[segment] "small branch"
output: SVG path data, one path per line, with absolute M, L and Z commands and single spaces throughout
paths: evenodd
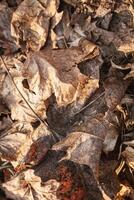
M 18 88 L 9 70 L 7 67 L 5 62 L 2 56 L 0 56 L 0 58 L 8 75 L 10 78 L 14 86 L 20 95 L 23 100 L 28 106 L 33 113 L 39 121 L 45 125 L 51 132 L 52 130 L 52 134 L 53 132 L 58 139 L 59 139 L 59 134 L 54 131 L 55 130 L 50 129 L 50 128 L 47 123 L 47 122 L 41 119 L 40 117 L 34 110 L 23 95 L 22 94 Z

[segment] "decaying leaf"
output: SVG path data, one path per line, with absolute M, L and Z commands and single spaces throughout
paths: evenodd
M 56 141 L 56 137 L 49 131 L 45 125 L 46 124 L 41 124 L 38 128 L 34 130 L 32 126 L 30 124 L 26 123 L 22 122 L 24 123 L 18 123 L 13 126 L 10 130 L 2 134 L 0 142 L 0 150 L 1 156 L 2 158 L 10 161 L 13 165 L 13 166 L 21 169 L 21 165 L 26 164 L 38 164 L 43 158 L 46 154 L 47 152 Z
M 102 148 L 103 140 L 100 138 L 96 136 L 92 135 L 82 132 L 76 132 L 69 134 L 67 138 L 53 146 L 52 150 L 62 150 L 66 152 L 67 154 L 64 159 L 68 159 L 80 164 L 85 164 L 91 167 L 91 168 L 96 176 L 98 173 L 98 168 L 100 156 L 100 153 Z
M 44 200 L 48 199 L 57 200 L 88 200 L 117 199 L 125 200 L 125 196 L 133 199 L 133 193 L 128 185 L 132 185 L 131 181 L 128 176 L 125 180 L 123 189 L 119 191 L 120 181 L 115 175 L 114 171 L 118 163 L 118 159 L 121 155 L 124 163 L 120 176 L 128 170 L 133 178 L 133 155 L 134 137 L 133 139 L 134 123 L 134 114 L 133 99 L 134 91 L 133 86 L 134 68 L 133 64 L 134 60 L 133 46 L 134 38 L 133 30 L 134 26 L 134 9 L 132 0 L 121 1 L 111 0 L 37 0 L 1 0 L 0 5 L 0 115 L 0 178 L 1 188 L 5 191 L 6 197 L 15 200 Z
M 40 199 L 44 200 L 45 199 L 57 200 L 62 198 L 68 200 L 72 199 L 72 200 L 77 198 L 79 200 L 88 200 L 89 197 L 93 200 L 97 199 L 100 200 L 102 199 L 102 196 L 92 172 L 87 166 L 83 165 L 79 166 L 79 165 L 74 163 L 71 161 L 65 161 L 67 160 L 59 162 L 54 172 L 56 176 L 56 178 L 51 179 L 44 182 L 41 182 L 41 178 L 39 176 L 35 175 L 33 170 L 28 170 L 24 172 L 12 180 L 7 182 L 8 183 L 3 184 L 3 187 L 6 193 L 7 197 L 15 199 L 24 199 L 28 200 L 35 199 L 35 198 L 40 200 Z

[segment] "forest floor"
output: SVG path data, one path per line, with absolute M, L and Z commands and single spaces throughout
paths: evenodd
M 0 7 L 0 200 L 115 200 L 134 200 L 134 0 L 128 0 L 7 0 L 0 0 Z

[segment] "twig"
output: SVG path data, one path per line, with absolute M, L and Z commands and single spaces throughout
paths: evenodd
M 90 102 L 80 110 L 74 114 L 74 116 L 82 112 L 83 111 L 95 102 L 106 93 L 104 92 L 101 93 L 101 94 L 92 101 Z
M 1 55 L 0 58 L 3 64 L 6 71 L 12 82 L 18 92 L 23 100 L 28 106 L 33 113 L 36 117 L 41 123 L 45 124 L 46 127 L 50 130 L 51 130 L 46 121 L 42 120 L 40 117 L 34 110 L 23 95 L 22 94 L 18 88 L 9 70 L 8 69 L 4 60 Z M 52 132 L 54 132 L 57 137 L 59 138 L 58 132 L 57 134 L 53 129 Z
M 22 98 L 28 106 L 30 109 L 31 111 L 32 109 L 32 111 L 39 121 L 43 123 L 48 127 L 48 124 L 43 120 L 39 117 L 39 116 L 34 110 L 23 95 L 22 94 L 18 88 L 15 82 L 14 81 L 14 80 L 11 74 L 8 69 L 4 60 L 1 55 L 0 57 L 1 59 L 5 68 L 7 73 L 11 80 L 12 80 L 13 84 L 19 93 Z

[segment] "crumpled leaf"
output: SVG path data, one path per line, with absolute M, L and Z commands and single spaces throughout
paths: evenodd
M 58 0 L 43 1 L 33 0 L 24 0 L 19 6 L 15 12 L 13 13 L 11 30 L 12 32 L 12 36 L 16 39 L 16 43 L 23 47 L 26 43 L 26 48 L 29 49 L 36 51 L 40 50 L 41 47 L 45 44 L 48 34 L 50 19 L 57 13 L 57 9 L 59 4 Z
M 131 147 L 126 147 L 124 151 L 122 152 L 122 156 L 123 156 L 127 164 L 130 168 L 134 169 L 134 149 Z
M 111 110 L 113 110 L 120 102 L 124 95 L 126 86 L 125 87 L 125 82 L 124 84 L 123 80 L 120 79 L 120 80 L 115 77 L 111 77 L 107 79 L 104 84 L 105 92 L 105 97 L 107 104 L 108 108 Z
M 28 123 L 27 123 L 21 122 L 23 123 L 19 123 L 13 124 L 13 127 L 1 135 L 0 146 L 0 153 L 2 158 L 7 160 L 11 162 L 15 168 L 19 171 L 19 168 L 21 171 L 21 166 L 28 164 L 36 165 L 37 164 L 41 161 L 46 154 L 47 152 L 56 141 L 56 137 L 49 131 L 45 125 L 46 124 L 41 124 L 38 128 L 34 130 L 32 126 Z
M 12 180 L 7 182 L 8 183 L 3 184 L 4 189 L 8 198 L 12 198 L 15 200 L 19 200 L 17 199 L 24 200 L 35 200 L 33 199 L 42 200 L 46 199 L 51 200 L 56 200 L 56 192 L 59 185 L 59 183 L 55 180 L 51 180 L 45 183 L 45 185 L 41 185 L 41 178 L 35 175 L 34 174 L 34 170 L 33 170 L 30 169 L 25 172 L 24 172 Z
M 92 172 L 90 168 L 84 165 L 79 166 L 77 163 L 74 163 L 71 161 L 64 160 L 66 161 L 60 161 L 57 165 L 53 173 L 56 175 L 56 178 L 49 179 L 43 182 L 41 182 L 41 178 L 37 175 L 35 175 L 33 170 L 26 170 L 28 171 L 22 173 L 18 176 L 4 184 L 3 183 L 4 192 L 5 190 L 7 198 L 12 198 L 16 200 L 20 199 L 27 200 L 35 199 L 35 198 L 40 200 L 48 199 L 53 200 L 64 199 L 68 200 L 72 199 L 83 200 L 87 200 L 89 197 L 94 200 L 96 199 L 101 200 L 102 196 Z
M 35 199 L 94 200 L 114 198 L 118 190 L 119 183 L 114 176 L 114 161 L 117 163 L 118 150 L 110 153 L 108 152 L 114 150 L 119 133 L 121 138 L 116 145 L 126 145 L 133 146 L 134 142 L 133 137 L 133 126 L 134 128 L 132 97 L 133 99 L 133 64 L 134 60 L 133 47 L 134 36 L 133 31 L 134 8 L 131 0 L 122 1 L 101 0 L 103 1 L 49 0 L 13 0 L 15 1 L 3 0 L 0 4 L 2 8 L 0 16 L 0 29 L 2 27 L 0 41 L 1 45 L 0 72 L 0 148 L 2 177 L 5 182 L 4 189 L 8 197 L 15 199 Z M 122 155 L 126 161 L 130 173 L 133 169 L 132 162 L 132 151 L 127 152 L 127 154 L 125 149 Z M 103 177 L 100 184 L 103 189 L 99 189 L 98 179 L 103 170 Z M 124 97 L 125 95 L 131 95 L 131 104 Z M 100 161 L 104 161 L 103 169 L 98 170 Z M 15 52 L 15 54 L 8 56 L 9 52 Z M 31 166 L 35 171 L 27 169 Z M 11 178 L 14 172 L 15 177 Z M 19 46 L 19 52 L 16 51 Z M 39 51 L 34 53 L 31 51 Z
M 12 36 L 11 35 L 11 30 L 10 26 L 12 15 L 12 10 L 8 7 L 6 3 L 2 2 L 0 2 L 0 32 L 1 30 L 0 37 L 0 46 L 5 49 L 5 54 L 9 54 L 14 52 L 18 49 L 14 41 Z
M 76 109 L 79 109 L 85 103 L 86 99 L 90 97 L 95 91 L 98 87 L 99 79 L 90 78 L 82 74 L 77 67 L 76 62 L 78 63 L 84 60 L 88 59 L 88 55 L 90 58 L 90 53 L 96 49 L 96 45 L 88 44 L 92 47 L 88 50 L 88 45 L 84 48 L 81 43 L 82 51 L 78 48 L 62 50 L 46 50 L 42 53 L 30 54 L 24 65 L 21 63 L 17 63 L 16 68 L 10 72 L 14 80 L 15 86 L 10 77 L 6 76 L 2 83 L 2 89 L 1 93 L 7 105 L 11 111 L 11 117 L 16 120 L 29 122 L 34 121 L 37 117 L 37 115 L 42 118 L 46 118 L 46 110 L 48 105 L 48 100 L 54 92 L 58 106 L 65 106 L 73 102 L 76 104 Z M 24 87 L 24 81 L 26 81 L 29 87 Z M 15 85 L 17 86 L 18 90 L 16 89 Z M 17 91 L 20 90 L 21 94 Z M 64 60 L 65 54 L 66 56 Z M 66 62 L 68 59 L 68 63 Z
M 133 52 L 134 50 L 134 40 L 132 43 L 124 44 L 123 44 L 117 49 L 120 51 L 122 51 L 126 53 L 131 52 Z
M 133 200 L 134 199 L 133 196 L 134 198 L 134 193 L 133 188 L 130 187 L 126 185 L 121 184 L 121 189 L 120 190 L 117 194 L 115 198 L 115 200 L 124 200 L 126 198 L 131 198 Z
M 15 123 L 17 124 L 13 124 L 12 128 L 11 128 L 0 136 L 1 137 L 0 142 L 0 149 L 1 157 L 10 161 L 16 161 L 19 153 L 20 153 L 20 149 L 22 145 L 26 142 L 28 137 L 27 132 L 30 132 L 32 128 L 31 126 L 26 123 Z

